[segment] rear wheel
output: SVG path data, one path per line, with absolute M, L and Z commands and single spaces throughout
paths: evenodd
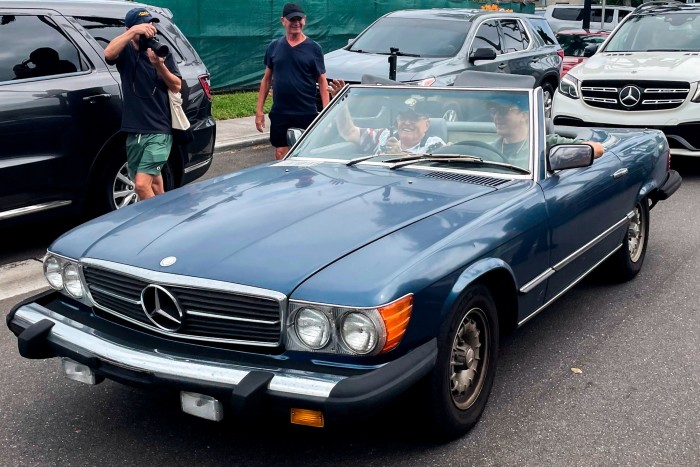
M 644 260 L 648 242 L 648 237 L 650 220 L 649 215 L 649 207 L 647 199 L 642 199 L 637 203 L 627 226 L 627 231 L 622 246 L 606 263 L 606 272 L 610 279 L 616 282 L 622 282 L 630 280 L 635 277 L 642 267 Z
M 552 114 L 552 104 L 554 93 L 554 89 L 551 84 L 547 82 L 543 82 L 541 86 L 543 91 L 543 95 L 544 109 L 545 118 L 551 118 Z
M 129 176 L 126 161 L 126 155 L 124 150 L 121 150 L 108 156 L 110 160 L 106 163 L 98 182 L 94 187 L 92 194 L 92 204 L 95 208 L 95 214 L 101 214 L 119 209 L 135 203 L 139 200 L 133 181 Z M 174 177 L 169 163 L 165 163 L 161 172 L 163 179 L 165 191 L 168 191 L 174 188 Z
M 463 434 L 476 424 L 483 412 L 494 380 L 499 341 L 498 315 L 495 304 L 488 289 L 481 285 L 474 285 L 468 289 L 440 333 L 438 355 L 435 367 L 430 377 L 431 413 L 436 430 L 447 438 L 453 438 Z

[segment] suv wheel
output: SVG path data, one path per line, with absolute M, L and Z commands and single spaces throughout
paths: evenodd
M 552 104 L 554 93 L 554 89 L 551 84 L 547 82 L 543 82 L 541 86 L 543 91 L 543 95 L 544 109 L 545 118 L 551 118 L 552 114 Z

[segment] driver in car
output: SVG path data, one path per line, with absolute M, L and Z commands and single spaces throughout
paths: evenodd
M 363 151 L 369 154 L 384 154 L 414 153 L 421 154 L 430 153 L 436 149 L 445 146 L 446 142 L 438 136 L 430 136 L 426 134 L 430 125 L 427 109 L 424 102 L 414 98 L 406 99 L 404 108 L 396 116 L 396 129 L 392 130 L 388 128 L 361 128 L 355 125 L 347 108 L 338 115 L 338 129 L 341 136 L 347 141 L 357 143 Z M 332 82 L 330 88 L 336 87 Z
M 522 167 L 528 167 L 530 154 L 529 137 L 529 110 L 526 100 L 514 100 L 509 102 L 499 103 L 493 103 L 489 107 L 499 138 L 492 144 L 509 163 Z M 604 147 L 601 143 L 566 137 L 556 134 L 546 134 L 546 151 L 548 152 L 551 146 L 558 144 L 587 144 L 593 147 L 594 159 L 602 156 L 604 152 Z

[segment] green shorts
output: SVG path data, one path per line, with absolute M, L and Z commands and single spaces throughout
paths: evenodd
M 172 135 L 166 134 L 128 134 L 126 143 L 127 159 L 127 165 L 129 176 L 133 179 L 137 173 L 143 173 L 154 176 L 159 176 L 164 165 L 168 159 L 172 144 L 173 139 Z

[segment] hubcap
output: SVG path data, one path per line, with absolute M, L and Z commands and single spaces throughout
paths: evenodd
M 112 195 L 115 208 L 119 209 L 125 206 L 136 203 L 139 199 L 136 193 L 134 183 L 129 177 L 126 162 L 118 172 L 113 182 L 112 191 Z
M 453 342 L 450 366 L 450 389 L 453 402 L 459 409 L 464 410 L 468 408 L 473 404 L 480 393 L 485 380 L 485 370 L 488 360 L 488 341 L 489 337 L 485 313 L 479 308 L 472 308 L 465 316 L 461 322 Z
M 443 119 L 449 122 L 452 122 L 457 121 L 457 111 L 453 109 L 449 109 L 447 110 L 446 110 L 443 116 Z
M 630 260 L 634 262 L 638 261 L 641 256 L 644 237 L 643 224 L 643 220 L 640 208 L 638 205 L 635 209 L 633 218 L 630 221 L 628 227 L 628 249 Z
M 552 94 L 548 91 L 544 91 L 543 95 L 544 105 L 544 113 L 546 118 L 550 118 L 551 117 L 552 109 Z

